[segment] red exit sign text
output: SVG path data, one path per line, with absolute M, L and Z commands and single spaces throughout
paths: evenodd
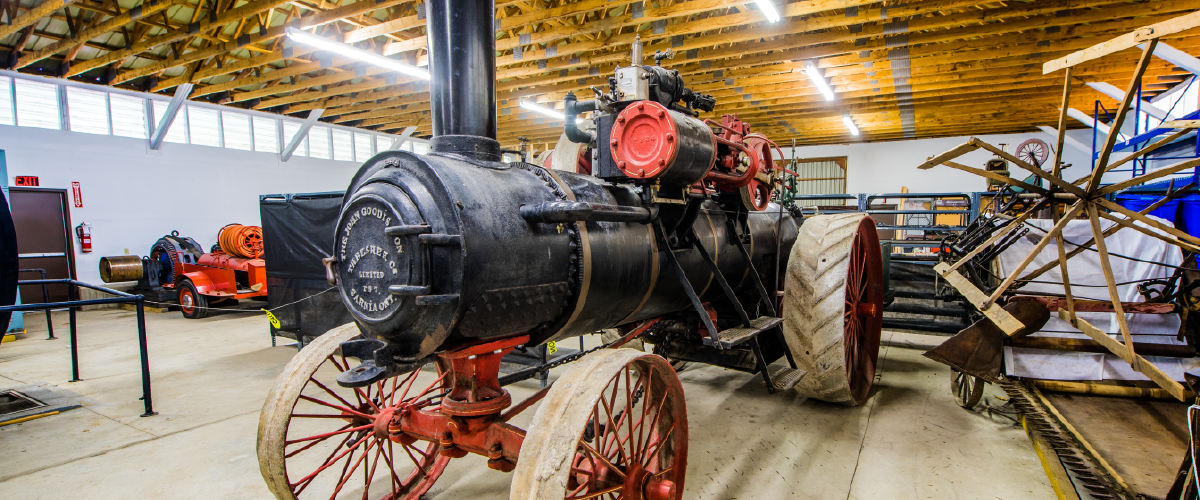
M 39 178 L 36 176 L 15 176 L 15 186 L 31 187 L 35 187 L 39 186 Z

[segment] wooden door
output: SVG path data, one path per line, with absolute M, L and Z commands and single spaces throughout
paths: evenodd
M 16 188 L 10 189 L 12 215 L 16 229 L 20 269 L 46 269 L 48 279 L 74 278 L 73 243 L 65 190 Z M 41 303 L 43 295 L 41 285 L 21 285 L 20 292 L 23 303 Z M 64 285 L 49 286 L 49 301 L 54 302 L 68 301 L 68 287 Z M 21 272 L 20 280 L 40 279 L 40 274 L 36 272 Z

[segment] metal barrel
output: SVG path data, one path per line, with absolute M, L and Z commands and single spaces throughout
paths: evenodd
M 143 267 L 141 257 L 136 255 L 121 255 L 119 256 L 110 256 L 102 257 L 99 264 L 99 270 L 102 280 L 106 283 L 133 281 L 141 279 L 143 275 Z

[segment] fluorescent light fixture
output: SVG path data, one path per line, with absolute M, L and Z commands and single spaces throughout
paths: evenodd
M 835 96 L 833 90 L 825 79 L 820 69 L 818 69 L 815 63 L 811 60 L 805 62 L 805 71 L 809 79 L 829 101 L 835 100 Z
M 774 23 L 780 21 L 780 16 L 772 0 L 755 0 L 755 2 L 764 15 L 770 23 Z
M 519 107 L 559 120 L 565 120 L 565 114 L 551 108 L 526 100 L 519 100 Z
M 520 100 L 519 105 L 521 108 L 541 114 L 554 119 L 566 121 L 565 114 L 552 108 L 538 104 L 534 102 L 525 100 Z M 576 117 L 576 123 L 578 124 L 583 123 L 585 119 Z
M 850 115 L 846 114 L 842 118 L 843 122 L 852 135 L 857 136 L 859 135 L 859 130 Z
M 334 41 L 293 28 L 287 28 L 286 33 L 289 38 L 296 42 L 311 46 L 321 50 L 331 51 L 347 57 L 370 63 L 380 67 L 427 80 L 431 79 L 430 72 L 395 59 L 389 58 L 376 53 L 357 48 L 350 45 Z

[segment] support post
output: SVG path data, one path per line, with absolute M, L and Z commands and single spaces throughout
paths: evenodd
M 284 149 L 280 154 L 281 161 L 286 162 L 291 158 L 295 151 L 307 136 L 309 131 L 326 109 L 320 108 L 311 110 L 299 129 L 293 137 L 289 141 Z M 282 120 L 280 123 L 280 130 L 284 129 Z
M 160 149 L 164 138 L 183 104 L 193 87 L 189 82 L 178 86 L 170 103 L 163 117 L 156 125 L 150 137 L 150 150 L 156 150 Z M 153 116 L 152 109 L 148 115 Z
M 148 352 L 145 323 L 144 305 L 145 299 L 141 294 L 136 297 L 136 305 L 141 372 L 143 396 L 142 397 L 145 412 L 139 416 L 144 417 L 158 415 L 153 410 L 148 356 Z
M 1142 82 L 1142 78 L 1149 64 L 1154 50 L 1158 43 L 1158 39 L 1153 39 L 1147 45 L 1141 57 L 1133 75 L 1126 89 L 1124 97 L 1117 110 L 1116 116 L 1110 125 L 1111 133 L 1107 136 L 1094 169 L 1103 172 L 1105 171 L 1116 143 L 1118 133 L 1120 132 L 1128 111 Z M 1095 175 L 1088 181 L 1087 191 L 1094 191 L 1099 185 L 1102 175 Z
M 415 126 L 410 126 L 405 128 L 398 138 L 395 139 L 392 144 L 388 147 L 388 151 L 395 151 L 400 149 L 405 142 L 407 142 L 411 135 L 416 131 L 417 127 Z
M 81 381 L 79 374 L 78 349 L 76 312 L 76 306 L 68 306 L 69 322 L 69 330 L 71 354 L 72 377 L 71 382 L 76 382 Z M 68 302 L 76 300 L 76 287 L 72 284 L 68 284 Z
M 1069 107 L 1069 101 L 1074 67 L 1068 67 L 1065 76 L 1061 109 L 1056 135 L 1055 158 L 1052 174 L 1057 177 L 1061 178 L 1061 169 L 1066 128 L 1066 123 L 1067 115 L 1066 111 Z

